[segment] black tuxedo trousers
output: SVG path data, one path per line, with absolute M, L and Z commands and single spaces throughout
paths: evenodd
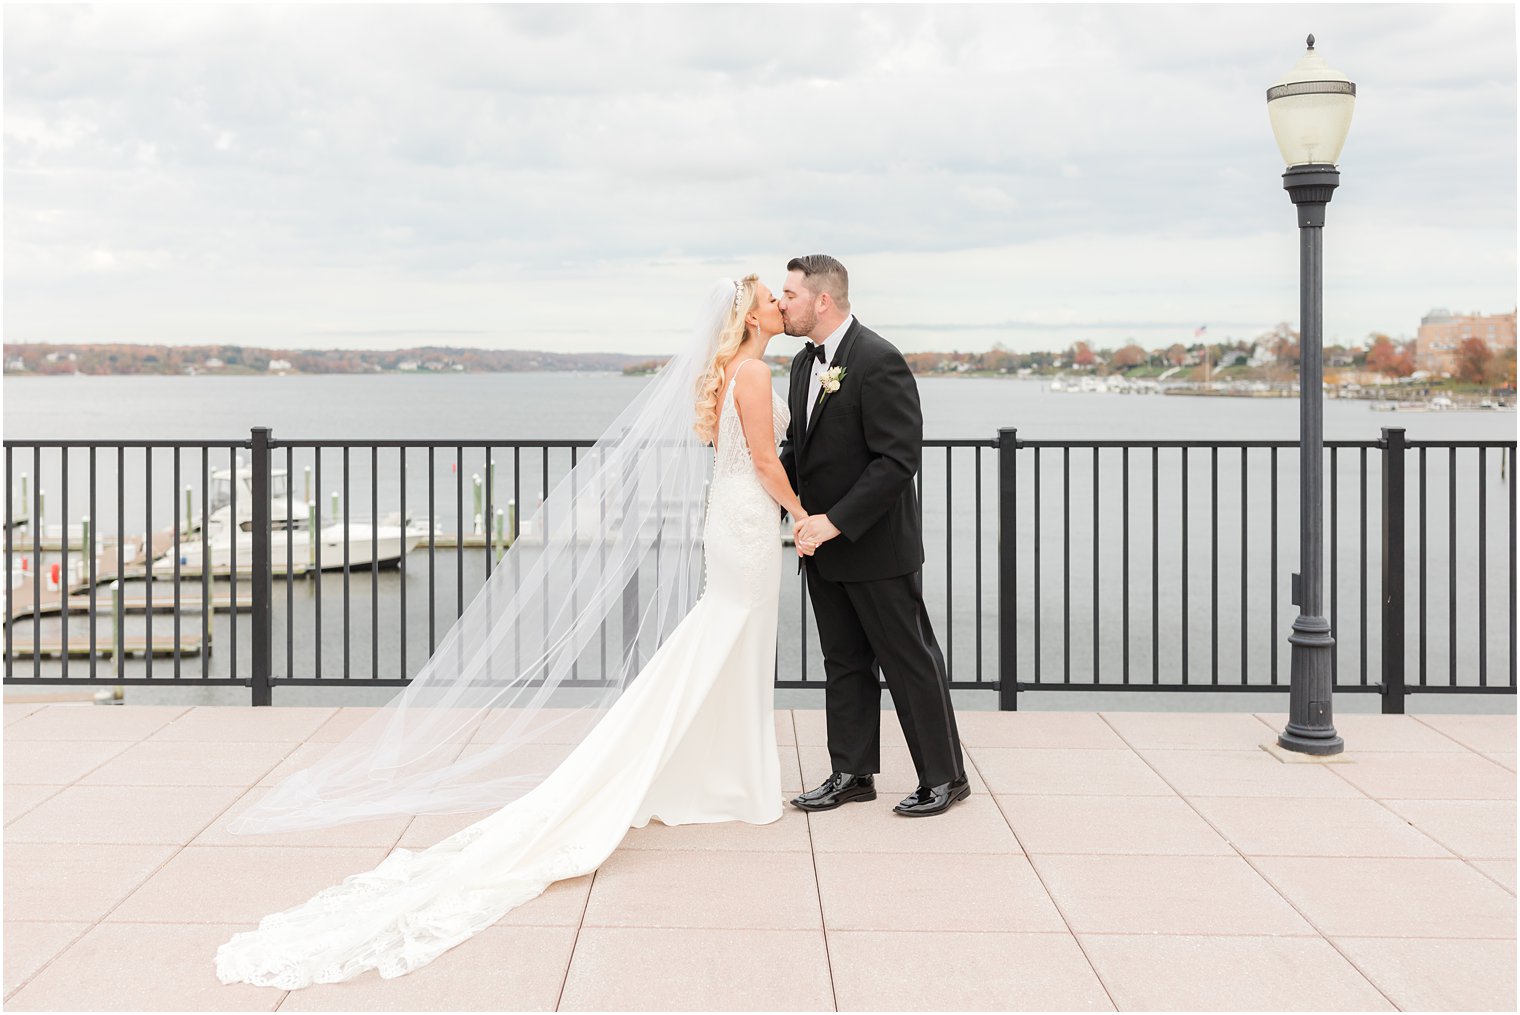
M 809 514 L 825 514 L 841 532 L 806 559 L 806 578 L 825 662 L 828 742 L 834 771 L 861 774 L 880 772 L 880 676 L 885 678 L 921 784 L 932 787 L 961 778 L 965 769 L 943 660 L 922 597 L 923 547 L 914 479 L 922 452 L 922 419 L 916 384 L 900 351 L 855 320 L 847 329 L 830 365 L 845 368 L 841 387 L 807 412 L 807 389 L 813 361 L 806 345 L 792 362 L 790 427 L 779 456 Z
M 934 786 L 952 781 L 964 775 L 962 753 L 949 693 L 947 670 L 923 601 L 921 571 L 879 580 L 836 582 L 822 577 L 809 557 L 806 577 L 824 658 L 828 745 L 833 771 L 860 774 L 879 772 L 881 707 L 878 667 L 888 686 L 921 785 Z

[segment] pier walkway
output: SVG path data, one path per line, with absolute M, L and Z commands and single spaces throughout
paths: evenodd
M 889 811 L 914 780 L 894 717 L 885 713 L 879 800 L 813 816 L 793 810 L 771 826 L 722 825 L 635 830 L 596 874 L 561 884 L 413 975 L 286 991 L 218 983 L 212 970 L 215 947 L 234 932 L 378 862 L 395 846 L 424 847 L 477 817 L 401 819 L 286 836 L 233 837 L 226 821 L 373 711 L 365 708 L 94 706 L 8 702 L 5 707 L 4 999 L 8 1010 L 966 1009 L 1138 1009 L 1515 1009 L 1516 795 L 1515 715 L 1338 715 L 1347 751 L 1334 759 L 1281 758 L 1268 749 L 1286 718 L 1278 713 L 960 712 L 974 795 L 942 818 L 906 820 Z M 777 712 L 784 790 L 817 783 L 829 769 L 821 710 Z

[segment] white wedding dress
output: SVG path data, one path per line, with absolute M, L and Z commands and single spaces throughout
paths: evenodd
M 590 733 L 538 786 L 500 810 L 420 852 L 397 848 L 371 872 L 353 875 L 300 905 L 262 918 L 257 930 L 235 934 L 216 953 L 216 972 L 222 983 L 244 982 L 287 989 L 344 981 L 372 968 L 387 979 L 408 973 L 498 921 L 504 914 L 540 895 L 552 882 L 593 872 L 614 851 L 630 827 L 644 827 L 654 817 L 668 825 L 736 820 L 760 824 L 780 819 L 782 805 L 773 710 L 773 678 L 781 561 L 777 506 L 758 481 L 742 432 L 730 382 L 723 396 L 704 534 L 704 587 L 694 606 Z M 790 416 L 784 399 L 773 391 L 775 440 L 780 441 Z

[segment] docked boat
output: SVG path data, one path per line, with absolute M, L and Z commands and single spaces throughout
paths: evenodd
M 363 568 L 397 566 L 402 556 L 416 548 L 428 535 L 427 521 L 393 512 L 376 521 L 353 518 L 322 523 L 315 517 L 286 517 L 286 476 L 284 470 L 274 469 L 271 476 L 270 568 L 275 575 Z M 177 556 L 173 549 L 153 562 L 155 575 L 173 575 L 177 564 L 180 577 L 197 577 L 209 569 L 213 577 L 232 574 L 234 559 L 238 576 L 253 574 L 252 469 L 215 471 L 212 477 L 213 506 L 203 534 L 199 531 L 182 537 Z

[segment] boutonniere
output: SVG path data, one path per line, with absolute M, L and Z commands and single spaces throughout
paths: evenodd
M 828 395 L 838 391 L 846 374 L 846 368 L 842 366 L 834 366 L 820 373 L 820 384 L 819 407 Z

